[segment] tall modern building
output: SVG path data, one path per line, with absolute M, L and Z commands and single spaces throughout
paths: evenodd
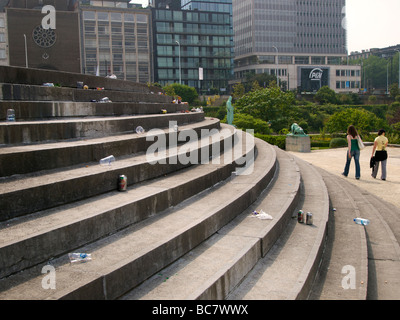
M 233 25 L 235 37 L 235 83 L 243 80 L 248 72 L 257 73 L 267 73 L 277 76 L 281 81 L 285 81 L 289 89 L 297 89 L 301 91 L 317 91 L 322 85 L 327 85 L 337 91 L 358 91 L 360 84 L 360 66 L 347 66 L 346 31 L 342 24 L 345 17 L 345 0 L 310 0 L 306 1 L 294 0 L 232 0 L 233 8 Z
M 229 81 L 232 75 L 233 49 L 233 31 L 231 25 L 231 13 L 225 12 L 190 10 L 174 10 L 176 5 L 172 0 L 151 1 L 152 8 L 154 40 L 153 47 L 154 57 L 155 81 L 163 85 L 171 83 L 180 83 L 194 87 L 201 93 L 225 93 L 228 89 Z
M 182 9 L 185 10 L 195 10 L 202 11 L 221 12 L 230 13 L 232 16 L 232 0 L 183 0 L 181 1 Z

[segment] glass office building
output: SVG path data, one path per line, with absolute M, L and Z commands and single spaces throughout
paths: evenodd
M 220 12 L 230 13 L 232 16 L 232 0 L 183 0 L 181 1 L 182 9 L 185 10 L 197 10 L 201 11 Z
M 356 91 L 360 84 L 360 78 L 356 76 L 359 66 L 353 66 L 341 65 L 347 56 L 346 41 L 346 31 L 342 24 L 345 14 L 345 0 L 309 0 L 305 1 L 295 0 L 232 0 L 233 8 L 233 25 L 235 37 L 235 81 L 239 82 L 243 80 L 247 72 L 274 74 L 282 81 L 286 81 L 288 89 L 298 89 L 302 91 L 315 91 L 322 85 L 329 85 L 332 89 Z M 310 79 L 312 72 L 317 67 L 323 74 L 322 78 L 318 81 Z M 342 70 L 347 70 L 343 78 Z M 336 78 L 337 73 L 340 77 Z
M 155 74 L 155 81 L 163 86 L 170 83 L 181 83 L 195 88 L 201 93 L 224 93 L 228 87 L 228 82 L 232 77 L 233 45 L 232 38 L 231 17 L 230 13 L 189 10 L 174 10 L 153 8 L 154 52 Z

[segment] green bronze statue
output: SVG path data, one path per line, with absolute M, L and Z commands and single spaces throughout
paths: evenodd
M 307 136 L 304 131 L 297 123 L 293 123 L 291 126 L 290 134 L 289 135 L 303 136 Z
M 232 125 L 234 116 L 233 115 L 234 108 L 233 107 L 231 101 L 232 101 L 232 97 L 231 95 L 228 99 L 227 103 L 226 101 L 227 118 L 227 123 L 231 125 Z

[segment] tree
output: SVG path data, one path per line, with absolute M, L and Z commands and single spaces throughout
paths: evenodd
M 363 78 L 367 82 L 362 86 L 369 88 L 375 88 L 386 89 L 387 83 L 387 78 L 389 75 L 389 83 L 398 83 L 399 77 L 399 53 L 396 53 L 395 55 L 388 59 L 377 57 L 379 56 L 372 55 L 367 59 L 363 60 L 363 70 L 365 74 Z M 389 74 L 387 73 L 389 70 Z
M 325 127 L 327 131 L 331 133 L 346 132 L 349 125 L 354 125 L 360 133 L 366 134 L 372 131 L 375 131 L 386 126 L 383 120 L 378 118 L 375 114 L 364 109 L 359 109 L 349 108 L 337 113 L 333 114 L 328 120 Z
M 251 91 L 254 87 L 254 82 L 257 81 L 259 86 L 263 88 L 271 86 L 271 82 L 276 81 L 276 76 L 272 75 L 266 73 L 256 74 L 253 72 L 249 72 L 244 75 L 246 79 L 244 84 L 246 91 L 247 92 Z
M 195 100 L 198 98 L 198 94 L 195 88 L 186 85 L 175 83 L 171 84 L 168 84 L 163 88 L 165 91 L 167 95 L 175 96 L 179 96 L 182 98 L 182 102 L 188 102 L 190 105 Z
M 394 98 L 396 98 L 399 94 L 400 96 L 400 90 L 397 83 L 393 83 L 389 88 L 390 96 Z
M 328 86 L 324 86 L 319 89 L 314 98 L 319 104 L 328 104 L 326 103 L 336 104 L 338 101 L 338 99 L 334 90 L 330 89 Z
M 241 83 L 237 83 L 233 88 L 233 98 L 236 99 L 240 98 L 241 97 L 245 94 L 245 88 L 243 84 Z
M 279 132 L 282 128 L 291 125 L 287 122 L 289 121 L 290 108 L 294 104 L 295 98 L 293 92 L 283 92 L 277 87 L 272 87 L 254 91 L 252 91 L 237 100 L 235 105 L 237 112 L 248 114 L 256 118 L 259 118 L 271 124 L 271 128 L 276 132 Z

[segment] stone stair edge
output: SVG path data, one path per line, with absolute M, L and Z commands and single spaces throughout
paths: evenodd
M 154 142 L 146 141 L 150 133 L 146 132 L 142 134 L 133 133 L 106 137 L 73 140 L 55 143 L 32 144 L 16 146 L 7 146 L 0 149 L 0 159 L 2 163 L 0 170 L 0 177 L 9 177 L 16 174 L 24 174 L 41 170 L 46 170 L 92 162 L 97 161 L 106 156 L 111 155 L 118 157 L 145 151 Z M 194 130 L 199 133 L 202 129 L 207 130 L 220 129 L 221 125 L 218 119 L 204 119 L 203 121 L 186 124 L 178 127 L 178 134 L 186 130 Z M 167 140 L 171 129 L 171 122 L 167 129 L 160 129 L 166 134 Z M 46 161 L 46 159 L 52 159 L 52 162 Z M 226 126 L 222 125 L 223 129 Z
M 310 185 L 318 181 L 319 185 L 323 182 L 321 178 L 305 170 L 304 166 L 291 156 L 289 158 L 299 166 L 299 173 L 301 177 L 301 196 L 294 207 L 292 206 L 286 220 L 287 224 L 279 234 L 266 253 L 261 258 L 254 267 L 238 286 L 228 295 L 227 300 L 245 299 L 270 300 L 284 299 L 293 300 L 301 298 L 304 293 L 307 293 L 309 284 L 314 276 L 316 267 L 319 263 L 320 253 L 323 247 L 328 213 L 329 202 L 324 191 L 320 194 L 318 189 L 308 191 Z M 314 216 L 314 224 L 321 225 L 321 229 L 317 231 L 312 231 L 312 227 L 297 223 L 297 213 L 298 209 L 310 210 L 310 208 L 324 208 L 324 212 L 317 222 Z M 315 199 L 321 202 L 309 207 L 310 203 L 314 203 Z M 293 275 L 288 276 L 293 268 Z M 306 235 L 303 235 L 303 231 L 307 231 Z M 318 195 L 313 193 L 318 190 Z M 299 243 L 298 237 L 302 238 Z M 306 241 L 308 246 L 304 246 Z M 305 257 L 304 249 L 307 253 Z M 305 182 L 308 186 L 304 187 Z M 296 218 L 295 221 L 290 218 Z M 287 178 L 283 179 L 287 182 Z M 311 245 L 307 243 L 311 241 Z M 307 202 L 304 200 L 308 198 Z
M 59 204 L 77 200 L 116 189 L 118 175 L 125 174 L 128 178 L 128 185 L 167 174 L 192 165 L 192 163 L 180 163 L 175 156 L 162 153 L 160 158 L 153 164 L 150 163 L 151 159 L 145 154 L 134 155 L 116 163 L 109 169 L 92 163 L 91 166 L 86 166 L 67 171 L 67 168 L 61 168 L 61 171 L 57 171 L 47 176 L 29 177 L 24 180 L 4 182 L 0 184 L 2 191 L 0 195 L 1 199 L 0 205 L 1 221 L 16 217 L 27 213 L 28 208 L 29 213 L 50 208 Z M 211 136 L 206 136 L 202 140 L 191 142 L 196 144 L 197 156 L 200 157 L 211 155 L 214 144 L 219 151 L 226 140 L 232 141 L 231 137 L 235 137 L 236 131 L 232 126 L 227 126 L 225 133 L 228 136 L 222 136 L 223 140 L 209 142 L 213 136 L 217 135 L 221 132 L 211 132 Z M 205 148 L 212 151 L 204 154 L 201 150 Z M 71 190 L 71 194 L 65 194 L 62 190 Z M 202 164 L 203 158 L 198 158 L 197 162 Z M 49 195 L 46 199 L 40 197 L 44 195 Z M 206 144 L 200 145 L 202 141 L 207 141 Z M 184 151 L 179 148 L 180 153 Z
M 141 126 L 147 131 L 153 128 L 168 127 L 168 121 L 177 121 L 178 125 L 192 122 L 196 122 L 204 120 L 204 113 L 200 112 L 191 112 L 189 113 L 175 113 L 137 116 L 96 118 L 60 120 L 50 121 L 10 122 L 0 124 L 0 145 L 27 144 L 42 142 L 47 142 L 71 139 L 103 137 L 107 135 L 113 135 L 125 133 L 134 132 L 137 126 Z
M 332 214 L 333 216 L 328 223 L 332 226 L 329 227 L 334 234 L 327 233 L 327 246 L 330 242 L 330 248 L 323 254 L 320 269 L 318 270 L 317 277 L 321 274 L 325 279 L 328 271 L 328 280 L 327 285 L 318 278 L 311 289 L 309 298 L 316 298 L 312 295 L 314 285 L 320 292 L 317 294 L 324 299 L 344 299 L 364 300 L 367 298 L 368 280 L 368 259 L 367 236 L 365 230 L 362 226 L 356 226 L 352 220 L 355 216 L 359 215 L 359 209 L 353 195 L 348 191 L 355 187 L 347 184 L 349 183 L 321 168 L 316 168 L 322 176 L 326 185 L 331 203 Z M 346 275 L 342 273 L 344 265 L 353 266 L 358 280 L 354 290 L 344 290 L 342 286 L 343 277 Z M 344 244 L 342 247 L 335 238 L 340 235 L 341 239 L 349 239 L 356 250 L 349 251 Z M 342 264 L 342 270 L 338 270 L 335 262 Z M 328 266 L 323 262 L 326 258 L 333 267 Z M 337 283 L 336 287 L 331 285 L 332 282 Z M 348 236 L 349 231 L 354 239 Z M 351 213 L 351 217 L 346 216 Z M 349 220 L 344 223 L 345 219 Z M 328 267 L 328 270 L 324 269 Z
M 185 225 L 184 230 L 178 232 L 178 234 L 172 239 L 163 245 L 153 249 L 150 254 L 158 257 L 162 260 L 161 264 L 168 265 L 172 260 L 165 259 L 164 254 L 172 254 L 171 259 L 176 260 L 175 254 L 181 255 L 197 245 L 198 241 L 202 241 L 206 239 L 228 221 L 230 221 L 240 208 L 240 207 L 247 206 L 249 192 L 253 190 L 256 185 L 261 183 L 260 189 L 266 183 L 265 176 L 261 177 L 255 172 L 254 177 L 256 181 L 250 183 L 236 185 L 235 188 L 239 188 L 239 190 L 243 190 L 237 199 L 229 198 L 232 202 L 229 206 L 221 204 L 221 199 L 215 199 L 217 206 L 211 214 L 208 209 L 207 214 L 199 220 L 195 220 L 192 227 Z M 121 261 L 116 267 L 106 270 L 98 275 L 97 279 L 89 279 L 87 283 L 81 285 L 81 289 L 75 292 L 68 293 L 66 291 L 55 294 L 50 298 L 65 298 L 70 299 L 83 296 L 89 292 L 85 291 L 96 288 L 100 290 L 89 297 L 115 298 L 123 293 L 125 289 L 120 287 L 116 288 L 117 285 L 116 280 L 119 284 L 127 282 L 123 275 L 127 271 L 132 277 L 136 272 L 131 268 L 136 268 L 135 264 L 139 262 L 142 266 L 147 258 L 136 259 L 130 258 L 126 261 Z M 171 246 L 179 245 L 174 251 Z M 149 261 L 153 264 L 153 258 L 148 257 Z M 197 210 L 193 210 L 193 214 L 198 215 Z M 264 169 L 260 168 L 257 172 L 261 170 L 267 174 Z M 146 276 L 142 271 L 141 277 Z M 102 295 L 107 291 L 107 296 Z M 183 212 L 188 209 L 182 208 Z M 90 263 L 85 265 L 90 267 Z M 157 272 L 152 270 L 148 272 Z M 78 291 L 82 290 L 82 294 Z M 258 161 L 263 161 L 259 158 Z M 245 203 L 242 203 L 245 198 Z M 99 289 L 98 285 L 102 286 Z M 133 281 L 139 281 L 138 279 Z
M 114 102 L 110 103 L 92 102 L 58 101 L 38 101 L 4 100 L 0 102 L 0 121 L 7 120 L 7 109 L 14 109 L 16 121 L 23 121 L 48 119 L 64 119 L 81 117 L 110 116 L 136 115 L 143 114 L 155 114 L 165 112 L 186 112 L 190 107 L 186 104 L 178 104 L 167 102 Z
M 258 199 L 254 202 L 244 211 L 227 225 L 218 231 L 217 234 L 222 237 L 241 237 L 243 242 L 248 241 L 248 244 L 236 254 L 234 259 L 229 260 L 223 269 L 222 269 L 185 299 L 212 300 L 216 300 L 226 299 L 234 288 L 238 286 L 246 275 L 254 266 L 269 250 L 268 246 L 272 245 L 279 236 L 283 225 L 291 218 L 294 208 L 298 203 L 298 198 L 295 194 L 299 193 L 300 181 L 299 171 L 296 165 L 286 167 L 281 163 L 282 157 L 286 155 L 278 151 L 275 146 L 277 163 L 274 179 L 271 182 L 260 195 Z M 260 208 L 273 208 L 277 210 L 271 202 L 279 203 L 280 207 L 277 211 L 273 211 L 273 220 L 264 220 L 265 226 L 258 226 L 254 229 L 254 234 L 252 235 L 246 233 L 232 232 L 230 225 L 235 229 L 249 219 L 253 222 L 257 221 L 257 217 L 252 215 L 253 210 L 261 213 Z M 285 202 L 280 198 L 274 196 L 273 190 L 282 184 L 282 179 L 279 174 L 282 169 L 285 171 L 292 169 L 297 178 L 291 189 L 280 189 L 287 195 L 287 201 Z M 252 223 L 254 227 L 257 223 Z
M 101 90 L 91 89 L 87 90 L 69 87 L 50 87 L 41 85 L 6 83 L 0 83 L 0 99 L 7 101 L 11 100 L 22 101 L 68 101 L 83 102 L 100 101 L 106 97 L 113 102 L 144 102 L 148 101 L 157 102 L 172 102 L 172 98 L 161 93 L 157 94 L 151 93 L 150 92 L 120 91 L 114 89 L 108 90 Z
M 32 84 L 41 85 L 44 83 L 52 83 L 59 84 L 70 87 L 77 87 L 77 81 L 82 82 L 92 88 L 101 87 L 128 90 L 135 90 L 147 92 L 163 92 L 160 88 L 141 83 L 130 81 L 128 80 L 114 79 L 92 75 L 77 73 L 52 70 L 19 67 L 15 66 L 0 66 L 0 82 L 4 82 L 26 84 Z

